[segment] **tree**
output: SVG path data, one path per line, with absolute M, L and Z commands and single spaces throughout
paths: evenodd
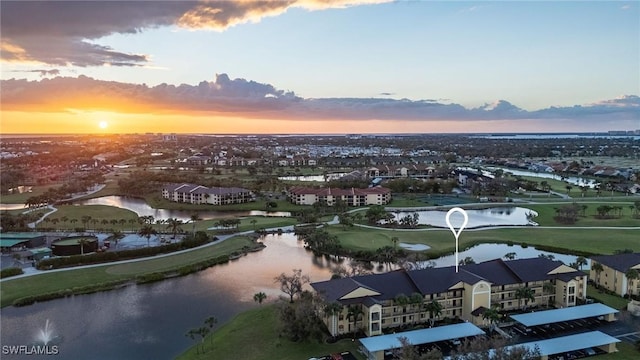
M 399 238 L 394 236 L 394 237 L 391 238 L 391 242 L 393 243 L 394 249 L 396 249 L 399 242 Z
M 406 337 L 401 336 L 397 338 L 401 344 L 401 347 L 393 350 L 393 360 L 438 360 L 443 358 L 443 354 L 439 349 L 434 347 L 427 352 L 420 354 L 419 349 L 415 346 L 412 345 Z
M 149 242 L 151 236 L 157 234 L 157 231 L 150 225 L 145 225 L 138 231 L 138 235 L 145 237 L 147 240 L 147 245 L 149 248 L 150 244 Z
M 192 235 L 195 235 L 195 225 L 196 221 L 203 220 L 197 215 L 199 214 L 192 214 L 190 217 L 190 221 L 192 224 Z M 175 239 L 175 235 L 174 233 L 174 237 Z
M 595 263 L 592 263 L 591 270 L 595 272 L 596 274 L 596 284 L 600 285 L 600 275 L 603 270 L 604 270 L 603 265 L 597 262 L 593 262 Z
M 518 299 L 519 303 L 519 305 L 522 300 L 524 300 L 524 306 L 523 310 L 527 306 L 529 301 L 535 301 L 535 298 L 534 293 L 532 289 L 528 287 L 521 287 L 517 289 L 516 288 L 515 295 L 516 299 Z
M 293 275 L 287 275 L 282 273 L 274 279 L 276 283 L 279 283 L 281 291 L 286 294 L 290 297 L 290 302 L 293 303 L 295 296 L 300 296 L 302 293 L 304 285 L 310 282 L 310 279 L 308 275 L 303 275 L 301 269 L 293 269 Z
M 640 278 L 640 272 L 636 269 L 629 269 L 625 274 L 627 281 L 627 293 L 629 296 L 634 295 L 633 288 L 632 290 L 632 285 L 634 281 Z
M 498 310 L 494 305 L 490 308 L 485 310 L 483 314 L 482 313 L 482 317 L 484 320 L 488 320 L 492 328 L 496 323 L 500 320 L 501 316 Z
M 320 340 L 325 336 L 326 330 L 324 325 L 317 315 L 317 309 L 321 307 L 322 299 L 307 291 L 300 294 L 298 301 L 292 303 L 286 300 L 277 302 L 276 307 L 278 309 L 281 327 L 280 332 L 283 336 L 292 341 Z
M 204 320 L 205 325 L 208 327 L 209 332 L 213 331 L 214 326 L 216 325 L 218 321 L 216 317 L 212 316 L 210 316 Z M 212 341 L 213 337 L 212 339 L 211 337 L 211 343 Z
M 511 252 L 507 253 L 502 257 L 508 260 L 514 260 L 517 256 L 518 255 L 514 252 Z
M 442 313 L 442 306 L 438 301 L 434 300 L 430 302 L 425 304 L 424 306 L 425 310 L 429 313 L 429 317 L 430 325 L 433 326 L 436 318 L 438 318 Z
M 587 259 L 583 256 L 578 256 L 576 259 L 576 265 L 578 266 L 578 270 L 582 270 L 582 266 L 587 265 Z
M 77 241 L 80 246 L 81 250 L 81 255 L 84 255 L 84 245 L 88 244 L 90 242 L 88 238 L 84 237 L 82 237 L 77 240 Z
M 330 328 L 332 333 L 334 332 L 337 326 L 337 321 L 336 316 L 340 314 L 343 310 L 344 308 L 342 304 L 336 302 L 332 302 L 332 303 L 325 304 L 323 308 L 323 312 L 325 316 L 331 319 L 331 323 Z
M 353 337 L 355 340 L 355 336 L 357 331 L 357 322 L 361 317 L 364 313 L 364 312 L 360 305 L 354 304 L 353 305 L 349 305 L 347 309 L 347 318 L 348 320 L 353 322 Z
M 178 232 L 181 232 L 182 230 L 180 226 L 183 224 L 183 221 L 176 218 L 168 218 L 167 221 L 167 229 L 170 229 L 172 233 L 172 239 L 175 239 Z
M 255 294 L 254 294 L 253 298 L 256 303 L 257 301 L 260 305 L 267 297 L 267 295 L 263 292 L 259 292 Z
M 539 347 L 532 348 L 515 345 L 510 345 L 505 339 L 500 336 L 494 336 L 490 338 L 482 337 L 477 337 L 473 339 L 465 339 L 458 348 L 451 353 L 450 360 L 479 360 L 492 359 L 509 360 L 538 359 L 541 355 Z
M 257 221 L 256 219 L 251 219 L 250 222 L 252 224 L 252 228 L 254 229 L 255 232 L 255 228 Z
M 339 223 L 342 225 L 344 231 L 348 227 L 353 227 L 354 225 L 354 221 L 352 216 L 348 213 L 340 213 L 338 216 Z
M 471 257 L 468 256 L 463 259 L 459 261 L 459 265 L 464 265 L 475 264 L 475 260 Z

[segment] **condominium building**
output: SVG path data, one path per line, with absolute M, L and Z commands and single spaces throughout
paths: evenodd
M 636 276 L 640 269 L 640 253 L 625 253 L 621 254 L 596 256 L 591 257 L 591 277 L 596 284 L 616 293 L 622 297 L 629 294 L 636 295 L 640 294 L 638 287 L 640 283 L 640 279 L 627 276 L 631 274 L 630 270 L 636 270 Z M 603 266 L 601 271 L 594 270 L 598 268 L 597 264 Z
M 358 188 L 341 189 L 339 188 L 318 188 L 296 187 L 289 189 L 287 193 L 287 197 L 291 203 L 302 205 L 312 205 L 318 202 L 331 206 L 335 204 L 338 199 L 342 201 L 349 206 L 383 205 L 388 204 L 391 200 L 391 190 L 380 186 L 362 189 Z
M 176 202 L 181 202 L 195 204 L 205 204 L 220 205 L 244 203 L 255 200 L 254 194 L 249 190 L 242 188 L 226 188 L 218 187 L 210 188 L 199 185 L 182 183 L 184 184 L 166 184 L 162 190 L 162 194 L 163 198 Z
M 332 335 L 341 335 L 361 328 L 367 336 L 382 334 L 383 329 L 424 322 L 432 318 L 458 318 L 477 324 L 486 323 L 482 316 L 483 312 L 495 305 L 502 310 L 518 310 L 526 306 L 530 307 L 550 304 L 556 307 L 575 306 L 578 300 L 586 298 L 587 275 L 558 261 L 542 258 L 505 261 L 501 259 L 460 266 L 457 273 L 454 267 L 432 268 L 410 271 L 398 271 L 330 280 L 311 284 L 312 288 L 329 303 L 342 304 L 342 311 L 331 314 L 320 314 Z M 534 300 L 525 300 L 518 293 L 521 288 L 530 288 Z M 434 301 L 440 304 L 441 314 L 430 313 L 428 304 Z M 349 316 L 349 308 L 355 306 L 363 312 L 356 320 Z

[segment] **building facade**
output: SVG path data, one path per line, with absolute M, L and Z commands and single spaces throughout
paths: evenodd
M 388 204 L 391 200 L 391 190 L 383 187 L 375 187 L 363 189 L 357 188 L 344 189 L 336 188 L 317 188 L 295 187 L 288 190 L 287 197 L 290 202 L 299 205 L 312 205 L 318 202 L 331 206 L 335 204 L 338 199 L 342 201 L 349 206 L 383 205 Z
M 487 322 L 481 317 L 484 310 L 494 307 L 507 311 L 549 304 L 556 307 L 574 306 L 586 297 L 587 275 L 562 263 L 545 258 L 534 258 L 507 261 L 497 260 L 460 266 L 456 274 L 455 267 L 433 268 L 410 271 L 395 271 L 382 274 L 366 275 L 325 281 L 311 284 L 312 288 L 329 303 L 341 304 L 342 310 L 331 313 L 321 312 L 321 317 L 332 335 L 346 334 L 361 328 L 367 336 L 381 335 L 383 329 L 447 318 L 458 318 L 479 325 Z M 522 287 L 532 291 L 533 300 L 524 299 L 517 294 Z M 432 302 L 440 304 L 440 315 L 429 310 Z M 358 312 L 362 314 L 354 318 L 353 313 Z
M 626 253 L 622 254 L 595 256 L 591 257 L 591 278 L 596 284 L 616 293 L 621 296 L 630 295 L 640 295 L 639 289 L 640 281 L 638 278 L 635 279 L 627 277 L 632 269 L 640 273 L 640 253 Z M 602 265 L 602 271 L 595 271 L 593 266 L 598 267 L 596 264 Z
M 255 201 L 255 196 L 250 190 L 242 188 L 223 188 L 219 187 L 211 188 L 199 185 L 182 183 L 184 184 L 168 184 L 163 187 L 162 192 L 162 197 L 170 201 L 197 204 L 203 204 L 220 205 L 246 203 L 246 202 Z

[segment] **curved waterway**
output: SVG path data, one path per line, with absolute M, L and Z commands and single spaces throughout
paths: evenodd
M 247 216 L 262 216 L 285 217 L 291 216 L 291 212 L 269 212 L 256 210 L 246 211 L 215 211 L 211 210 L 197 211 L 160 209 L 152 208 L 142 199 L 119 196 L 104 196 L 104 197 L 75 201 L 74 204 L 81 205 L 105 205 L 117 207 L 133 211 L 140 216 L 152 216 L 157 220 L 165 220 L 169 218 L 176 218 L 183 221 L 189 221 L 192 215 L 196 212 L 202 220 Z
M 225 265 L 213 267 L 198 273 L 153 284 L 130 286 L 122 289 L 49 301 L 19 308 L 8 307 L 1 310 L 1 345 L 30 345 L 37 340 L 48 321 L 52 342 L 58 346 L 59 354 L 56 359 L 165 359 L 175 357 L 194 343 L 184 335 L 190 329 L 202 326 L 205 317 L 214 316 L 219 320 L 217 328 L 237 314 L 256 305 L 252 298 L 254 294 L 261 291 L 268 295 L 267 301 L 272 301 L 282 294 L 273 278 L 281 273 L 289 273 L 294 269 L 299 269 L 310 276 L 312 282 L 328 280 L 331 276 L 331 268 L 337 264 L 324 258 L 313 256 L 293 234 L 273 235 L 265 236 L 264 241 L 267 246 L 263 251 L 249 254 Z M 526 249 L 516 246 L 483 244 L 461 253 L 460 258 L 471 256 L 478 262 L 502 257 L 509 252 L 515 252 L 518 258 L 538 256 L 541 252 L 530 247 Z M 436 266 L 454 266 L 454 258 L 450 256 L 436 260 Z M 554 254 L 557 259 L 568 262 L 575 261 L 575 257 Z M 16 359 L 20 357 L 3 354 L 3 359 Z M 346 260 L 342 263 L 346 265 L 350 262 Z

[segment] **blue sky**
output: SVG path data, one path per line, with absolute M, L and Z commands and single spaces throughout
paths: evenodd
M 196 85 L 203 81 L 215 82 L 216 74 L 228 74 L 231 79 L 245 79 L 295 93 L 299 98 L 369 98 L 431 100 L 443 104 L 458 104 L 470 110 L 502 99 L 527 112 L 557 107 L 597 104 L 625 96 L 637 96 L 640 92 L 640 5 L 637 1 L 578 2 L 574 1 L 498 2 L 466 2 L 408 1 L 311 10 L 304 0 L 301 6 L 281 9 L 268 16 L 260 16 L 247 12 L 239 17 L 240 21 L 250 18 L 247 22 L 228 27 L 216 23 L 214 30 L 172 21 L 160 21 L 154 16 L 135 15 L 129 23 L 120 16 L 117 21 L 105 16 L 103 31 L 86 31 L 85 42 L 107 47 L 121 54 L 146 56 L 144 61 L 126 60 L 137 66 L 87 66 L 75 57 L 77 67 L 43 56 L 37 61 L 4 61 L 2 68 L 2 79 L 21 78 L 40 81 L 39 73 L 21 72 L 36 70 L 56 70 L 61 77 L 84 75 L 94 79 L 155 86 L 162 83 Z M 17 29 L 2 38 L 12 45 L 27 44 L 26 53 L 40 45 L 33 43 Z M 633 97 L 631 115 L 624 117 L 623 127 L 640 128 L 639 103 Z M 91 24 L 54 23 L 55 28 L 68 26 L 73 35 L 82 34 Z M 121 34 L 133 26 L 137 27 L 138 33 Z M 23 13 L 26 24 L 34 20 Z M 60 8 L 74 4 L 58 2 Z

